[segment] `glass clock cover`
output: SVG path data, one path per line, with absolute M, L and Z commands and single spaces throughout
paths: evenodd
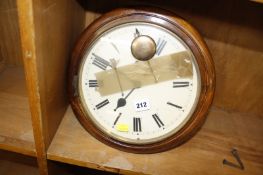
M 95 124 L 103 131 L 116 139 L 134 144 L 142 144 L 156 142 L 173 134 L 179 130 L 189 119 L 193 112 L 200 93 L 200 81 L 197 63 L 196 63 L 191 51 L 184 42 L 175 35 L 162 27 L 146 23 L 132 22 L 114 27 L 100 35 L 86 52 L 83 58 L 79 74 L 79 89 L 81 100 L 85 107 L 85 111 Z M 152 37 L 156 44 L 156 51 L 154 57 L 148 61 L 140 61 L 135 58 L 131 51 L 131 45 L 134 39 L 137 37 L 136 32 L 140 35 Z
M 215 73 L 212 58 L 205 43 L 199 34 L 192 26 L 182 19 L 169 12 L 158 9 L 147 8 L 139 9 L 117 9 L 103 15 L 95 21 L 83 32 L 74 49 L 69 69 L 69 92 L 72 109 L 82 125 L 91 135 L 110 146 L 126 151 L 136 153 L 154 153 L 170 149 L 181 144 L 193 136 L 204 122 L 213 98 L 215 83 Z

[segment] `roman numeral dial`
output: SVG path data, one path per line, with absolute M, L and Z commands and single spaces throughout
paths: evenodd
M 182 106 L 180 106 L 170 102 L 166 102 L 168 103 L 166 104 L 176 108 L 181 109 L 182 109 Z
M 101 57 L 94 53 L 92 53 L 92 55 L 94 59 L 92 63 L 94 65 L 98 67 L 103 70 L 106 70 L 109 65 L 110 67 L 110 62 Z
M 154 120 L 158 126 L 159 128 L 165 125 L 163 123 L 157 114 L 153 114 L 152 116 Z
M 89 80 L 89 87 L 98 87 L 98 83 L 97 80 Z
M 107 99 L 105 100 L 100 103 L 96 105 L 96 109 L 99 109 L 107 105 L 108 103 L 109 105 L 109 100 Z
M 119 113 L 119 114 L 114 121 L 113 125 L 114 127 L 117 123 L 122 114 L 123 113 Z
M 161 38 L 159 38 L 156 44 L 156 55 L 158 55 L 159 56 L 163 50 L 164 48 L 167 43 L 167 41 Z
M 142 131 L 141 122 L 141 118 L 138 118 L 134 117 L 133 120 L 133 131 L 136 132 L 141 132 Z
M 173 88 L 177 88 L 188 87 L 189 86 L 189 82 L 185 81 L 181 82 L 173 82 Z

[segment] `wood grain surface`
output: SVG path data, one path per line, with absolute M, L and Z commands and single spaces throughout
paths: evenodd
M 54 135 L 66 108 L 67 104 L 67 100 L 64 89 L 66 76 L 67 60 L 69 57 L 71 48 L 74 42 L 74 39 L 82 28 L 85 21 L 84 17 L 85 17 L 80 6 L 74 0 L 60 1 L 33 1 L 30 0 L 26 1 L 17 1 L 19 12 L 19 20 L 21 28 L 21 33 L 23 52 L 24 61 L 26 69 L 27 85 L 29 90 L 29 96 L 34 132 L 36 140 L 37 155 L 40 169 L 40 174 L 47 174 L 46 150 Z
M 263 139 L 262 135 L 263 131 L 262 125 L 263 119 L 259 117 L 226 112 L 217 108 L 213 108 L 210 112 L 206 122 L 200 131 L 189 141 L 180 147 L 166 152 L 155 154 L 147 154 L 137 155 L 120 151 L 105 145 L 88 134 L 78 121 L 69 107 L 57 133 L 48 151 L 48 159 L 54 160 L 91 168 L 126 174 L 135 173 L 167 175 L 168 174 L 203 174 L 217 175 L 226 174 L 248 174 L 261 175 L 263 171 L 263 148 L 262 150 Z M 225 158 L 235 163 L 235 161 L 230 152 L 232 148 L 236 148 L 239 152 L 241 159 L 245 166 L 245 171 L 231 167 L 223 165 L 221 161 Z
M 37 175 L 39 174 L 38 171 L 36 158 L 10 152 L 6 151 L 0 150 L 0 156 L 1 154 L 0 161 L 0 171 L 1 175 Z
M 22 1 L 17 1 L 20 29 L 22 43 L 24 66 L 25 64 L 25 71 L 29 93 L 30 106 L 35 139 L 37 156 L 41 175 L 48 174 L 46 155 L 46 151 L 54 135 L 68 104 L 65 90 L 67 61 L 70 54 L 71 46 L 73 45 L 74 39 L 81 29 L 85 21 L 83 12 L 81 7 L 73 0 L 68 0 L 64 1 L 54 0 L 49 1 L 41 0 L 32 1 L 30 0 L 26 0 Z
M 30 107 L 32 124 L 33 128 L 33 132 L 35 140 L 37 160 L 38 162 L 38 166 L 40 170 L 40 175 L 47 174 L 47 163 L 45 153 L 44 135 L 42 119 L 42 113 L 40 101 L 39 88 L 39 83 L 37 66 L 36 45 L 36 36 L 33 11 L 33 2 L 30 0 L 26 0 L 22 1 L 17 1 L 18 12 L 20 29 L 21 41 L 22 50 L 23 58 L 25 69 L 26 82 L 28 90 L 29 102 Z
M 0 1 L 0 49 L 0 73 L 1 71 L 1 63 L 7 64 L 10 65 L 16 65 L 21 66 L 23 65 L 21 49 L 20 42 L 20 38 L 18 21 L 18 17 L 16 5 L 16 0 L 2 0 L 4 1 Z
M 32 125 L 31 120 L 28 100 L 23 69 L 22 67 L 7 66 L 4 71 L 0 73 L 0 148 L 17 152 L 28 155 L 35 156 L 35 149 L 33 133 Z
M 68 102 L 65 88 L 66 82 L 66 74 L 68 61 L 76 36 L 78 36 L 84 25 L 85 19 L 84 12 L 80 6 L 73 0 L 60 1 L 56 0 L 47 1 L 43 0 L 36 0 L 33 5 L 34 14 L 35 36 L 36 58 L 34 66 L 37 72 L 38 88 L 38 92 L 40 97 L 39 101 L 41 113 L 41 117 L 43 128 L 44 144 L 48 147 L 65 111 Z
M 258 3 L 263 3 L 263 0 L 250 0 Z

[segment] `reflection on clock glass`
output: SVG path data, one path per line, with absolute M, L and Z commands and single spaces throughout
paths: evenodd
M 166 138 L 179 131 L 186 123 L 190 118 L 194 111 L 200 94 L 200 75 L 197 64 L 191 51 L 187 45 L 177 36 L 164 28 L 149 23 L 133 22 L 114 27 L 100 35 L 86 52 L 82 61 L 79 75 L 79 86 L 80 98 L 87 114 L 98 128 L 105 133 L 118 140 L 134 144 L 144 144 L 156 142 Z M 131 51 L 131 45 L 135 38 L 142 36 L 148 36 L 154 40 L 156 51 L 154 57 L 148 61 L 139 61 L 135 59 Z

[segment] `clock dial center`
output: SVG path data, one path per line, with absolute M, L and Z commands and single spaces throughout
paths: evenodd
M 145 35 L 141 35 L 137 37 L 133 40 L 133 41 L 131 45 L 131 51 L 134 57 L 139 60 L 141 61 L 145 61 L 149 60 L 155 55 L 156 51 L 156 44 L 154 40 L 149 36 Z

